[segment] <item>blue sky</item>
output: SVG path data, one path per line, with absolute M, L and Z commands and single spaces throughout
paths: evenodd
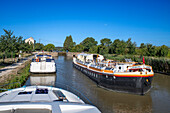
M 0 35 L 4 34 L 3 29 L 12 30 L 16 36 L 23 36 L 25 40 L 26 38 L 33 37 L 38 43 L 39 41 L 44 44 L 52 43 L 56 46 L 62 46 L 65 39 L 67 35 L 72 35 L 74 41 L 78 44 L 86 38 L 91 37 L 95 38 L 99 43 L 102 38 L 110 38 L 112 41 L 116 39 L 125 40 L 129 38 L 136 42 L 138 46 L 142 43 L 150 43 L 157 46 L 166 45 L 170 47 L 170 0 L 0 0 Z

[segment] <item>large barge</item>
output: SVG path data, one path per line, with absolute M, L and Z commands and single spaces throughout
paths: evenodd
M 126 62 L 106 61 L 102 55 L 92 54 L 84 54 L 84 53 L 73 57 L 73 66 L 85 74 L 94 81 L 100 86 L 108 89 L 116 91 L 123 92 L 138 94 L 142 95 L 146 93 L 150 90 L 153 76 L 154 76 L 154 73 L 151 66 L 147 65 L 145 65 L 144 61 L 143 63 L 139 63 L 130 61 Z

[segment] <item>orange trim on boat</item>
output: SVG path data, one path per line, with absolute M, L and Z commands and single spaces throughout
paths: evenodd
M 101 69 L 99 69 L 92 67 L 88 67 L 93 70 L 102 72 Z
M 86 67 L 88 67 L 86 65 L 79 63 L 78 64 L 83 66 Z
M 151 77 L 155 75 L 153 74 L 148 74 L 144 75 L 138 74 L 114 74 L 114 76 L 119 77 Z
M 109 73 L 113 73 L 113 71 L 111 70 L 104 70 L 104 72 Z

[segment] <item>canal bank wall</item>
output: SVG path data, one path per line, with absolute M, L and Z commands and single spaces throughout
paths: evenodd
M 67 52 L 66 55 L 68 57 L 73 57 L 74 54 L 76 56 L 81 53 L 78 52 Z

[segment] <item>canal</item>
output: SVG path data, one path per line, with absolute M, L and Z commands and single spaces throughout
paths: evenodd
M 91 80 L 85 75 L 79 71 L 72 67 L 72 57 L 59 56 L 56 58 L 57 70 L 57 74 L 45 74 L 47 75 L 37 74 L 31 75 L 30 77 L 26 83 L 26 85 L 50 85 L 54 86 L 58 83 L 60 83 L 65 84 L 78 90 L 84 94 L 93 104 L 99 108 L 102 113 L 154 113 L 170 113 L 170 76 L 165 75 L 156 73 L 154 77 L 151 90 L 147 94 L 143 96 L 131 94 L 122 93 L 110 91 L 99 87 Z

